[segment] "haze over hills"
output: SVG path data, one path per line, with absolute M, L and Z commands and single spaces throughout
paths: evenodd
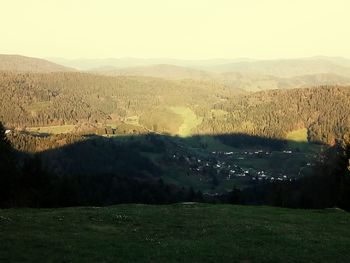
M 276 60 L 262 61 L 246 59 L 238 59 L 234 60 L 226 59 L 192 60 L 164 59 L 139 59 L 135 58 L 84 60 L 55 60 L 63 62 L 64 66 L 42 59 L 16 55 L 0 55 L 0 70 L 23 72 L 63 72 L 76 71 L 75 67 L 83 70 L 87 69 L 91 72 L 98 74 L 110 76 L 143 76 L 167 79 L 186 79 L 207 80 L 214 81 L 233 88 L 252 92 L 256 91 L 272 89 L 300 88 L 323 85 L 350 85 L 350 61 L 344 58 L 328 57 L 314 57 L 301 59 L 285 60 Z M 154 64 L 158 62 L 167 62 L 167 64 Z
M 80 59 L 48 58 L 47 59 L 54 62 L 68 67 L 72 67 L 81 70 L 92 70 L 98 68 L 103 68 L 107 67 L 112 68 L 120 68 L 135 67 L 165 64 L 173 65 L 177 66 L 197 68 L 214 66 L 229 63 L 247 61 L 251 61 L 252 59 L 245 58 L 231 59 L 214 59 L 192 60 L 181 59 L 163 58 L 141 58 L 125 57 L 123 58 L 87 59 L 82 58 Z
M 252 92 L 261 90 L 299 88 L 324 85 L 350 85 L 350 60 L 338 57 L 332 57 L 318 56 L 314 57 L 295 59 L 271 60 L 235 59 L 182 60 L 176 59 L 139 59 L 135 58 L 105 59 L 85 59 L 75 60 L 53 59 L 54 61 L 86 71 L 102 75 L 113 76 L 141 76 L 154 77 L 166 79 L 185 79 L 208 80 L 213 81 L 239 89 Z
M 255 73 L 225 72 L 227 73 L 218 73 L 214 75 L 212 74 L 216 80 L 226 85 L 242 89 L 243 90 L 252 92 L 265 90 L 278 89 L 284 89 L 303 88 L 319 86 L 326 85 L 338 85 L 343 86 L 350 85 L 350 78 L 330 73 L 324 73 L 304 75 L 297 76 L 285 78 L 273 76 L 274 75 L 266 75 Z
M 254 73 L 266 75 L 272 75 L 278 77 L 293 77 L 301 75 L 329 73 L 345 76 L 350 76 L 350 60 L 342 58 L 314 57 L 309 58 L 293 59 L 271 60 L 252 61 L 244 62 L 230 63 L 208 67 L 208 70 L 216 72 L 235 72 Z
M 204 71 L 191 68 L 167 64 L 157 64 L 159 65 L 154 65 L 134 67 L 130 67 L 117 69 L 109 68 L 98 68 L 90 72 L 98 73 L 103 75 L 118 76 L 145 76 L 162 78 L 169 79 L 208 79 L 213 77 L 211 73 Z
M 345 58 L 337 57 L 316 56 L 312 57 L 293 59 L 265 60 L 250 59 L 248 58 L 226 59 L 187 60 L 175 59 L 150 59 L 128 58 L 89 59 L 82 59 L 70 60 L 59 58 L 50 58 L 49 60 L 62 65 L 75 68 L 81 70 L 93 70 L 99 68 L 116 68 L 116 69 L 165 64 L 191 68 L 203 70 L 211 72 L 231 72 L 250 73 L 268 75 L 272 75 L 278 77 L 290 77 L 302 75 L 327 73 L 331 73 L 344 76 L 349 76 L 350 68 L 350 60 Z
M 60 72 L 75 71 L 74 69 L 67 67 L 42 59 L 17 55 L 4 55 L 0 54 L 0 70 L 6 71 L 29 72 L 39 72 L 43 73 L 54 72 Z
M 163 64 L 158 65 L 152 65 L 148 66 L 132 67 L 117 69 L 110 67 L 99 68 L 91 71 L 92 73 L 109 76 L 140 76 L 153 77 L 173 80 L 189 79 L 209 81 L 213 81 L 233 88 L 251 92 L 274 89 L 304 88 L 308 87 L 326 85 L 350 85 L 350 78 L 332 73 L 319 73 L 304 75 L 300 75 L 292 77 L 278 77 L 271 75 L 266 75 L 258 73 L 248 72 L 230 72 L 218 73 L 186 67 Z

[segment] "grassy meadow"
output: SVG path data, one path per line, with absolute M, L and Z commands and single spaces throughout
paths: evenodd
M 186 137 L 192 135 L 191 131 L 199 125 L 201 124 L 202 120 L 202 118 L 197 116 L 190 108 L 186 107 L 170 107 L 170 108 L 174 113 L 180 115 L 183 121 L 178 131 L 178 135 L 182 137 Z
M 189 203 L 159 206 L 143 205 L 118 205 L 110 207 L 92 207 L 49 209 L 18 209 L 0 210 L 0 262 L 350 262 L 350 214 L 337 209 L 317 210 L 297 210 L 267 207 L 197 204 Z

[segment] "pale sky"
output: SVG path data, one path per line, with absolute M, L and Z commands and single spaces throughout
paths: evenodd
M 339 56 L 350 58 L 350 0 L 0 0 L 0 54 L 17 54 L 40 57 L 89 58 L 124 57 L 204 59 L 209 58 L 231 58 L 242 57 L 266 59 L 303 57 L 316 55 Z

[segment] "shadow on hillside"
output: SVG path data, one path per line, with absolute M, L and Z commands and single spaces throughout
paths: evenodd
M 77 142 L 37 153 L 35 159 L 29 157 L 29 164 L 23 166 L 23 177 L 19 188 L 15 193 L 22 193 L 14 199 L 20 206 L 49 206 L 104 205 L 120 203 L 163 203 L 187 201 L 227 202 L 245 204 L 267 204 L 292 207 L 329 207 L 333 198 L 326 195 L 321 201 L 318 193 L 327 188 L 328 181 L 311 176 L 304 176 L 302 180 L 297 180 L 285 171 L 278 173 L 279 169 L 284 166 L 289 170 L 303 162 L 305 167 L 294 169 L 299 172 L 306 167 L 314 168 L 304 160 L 306 155 L 316 156 L 320 149 L 319 145 L 240 134 L 208 135 L 198 135 L 184 138 L 157 134 L 117 136 L 110 137 L 90 135 Z M 249 169 L 249 165 L 256 163 L 261 165 L 272 159 L 275 166 L 270 167 L 273 174 L 268 174 L 266 170 Z M 177 177 L 183 177 L 181 183 L 175 183 Z M 39 140 L 48 137 L 35 137 Z M 42 164 L 35 162 L 39 158 Z M 22 157 L 28 154 L 21 152 Z M 196 178 L 196 186 L 192 179 Z M 205 183 L 207 188 L 202 188 Z
M 46 167 L 51 171 L 58 175 L 77 174 L 97 174 L 114 173 L 132 177 L 159 177 L 164 173 L 171 158 L 175 155 L 180 155 L 189 157 L 198 155 L 203 156 L 212 157 L 214 151 L 217 155 L 221 155 L 243 152 L 248 150 L 258 154 L 264 152 L 281 151 L 287 153 L 295 153 L 312 151 L 314 145 L 309 143 L 274 139 L 242 134 L 198 135 L 187 137 L 183 137 L 155 134 L 138 135 L 116 136 L 109 137 L 93 135 L 86 136 L 80 141 L 37 153 L 42 159 Z M 46 141 L 40 142 L 40 138 L 37 138 L 37 145 L 48 143 Z M 154 161 L 156 156 L 158 159 L 158 163 Z M 160 160 L 164 165 L 158 165 Z

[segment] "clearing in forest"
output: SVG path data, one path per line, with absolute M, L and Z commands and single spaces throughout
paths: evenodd
M 307 130 L 306 128 L 302 128 L 302 129 L 295 130 L 287 133 L 286 139 L 289 140 L 299 142 L 308 142 Z
M 190 108 L 186 107 L 170 107 L 171 110 L 175 113 L 181 116 L 183 120 L 183 122 L 178 131 L 178 135 L 182 137 L 187 137 L 191 135 L 191 131 L 199 125 L 201 124 L 203 118 L 202 117 L 198 117 Z

